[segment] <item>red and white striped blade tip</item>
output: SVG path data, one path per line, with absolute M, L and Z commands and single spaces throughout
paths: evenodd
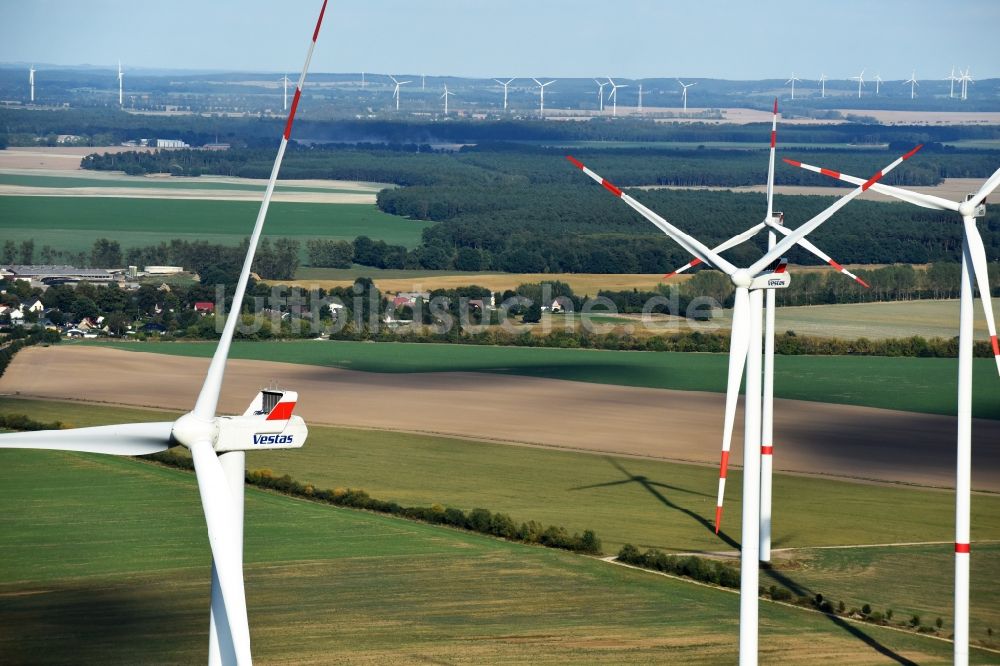
M 777 116 L 778 110 L 778 101 L 777 96 L 774 100 L 773 110 L 773 114 Z
M 720 529 L 721 524 L 721 520 L 723 509 L 720 505 L 716 507 L 715 522 L 715 533 L 718 534 Z

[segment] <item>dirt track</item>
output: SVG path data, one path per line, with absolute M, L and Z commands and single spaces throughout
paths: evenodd
M 300 392 L 298 413 L 311 423 L 447 434 L 462 437 L 717 464 L 724 396 L 717 394 L 661 390 L 477 373 L 381 374 L 311 366 L 234 359 L 229 364 L 220 409 L 228 414 L 241 412 L 258 388 L 273 381 Z M 775 465 L 781 470 L 942 486 L 954 484 L 954 418 L 849 406 L 780 400 L 776 402 Z M 56 399 L 76 399 L 182 410 L 191 408 L 209 360 L 87 347 L 28 348 L 17 355 L 0 382 L 0 393 Z M 974 488 L 1000 492 L 1000 421 L 974 420 Z M 741 460 L 739 435 L 734 442 L 734 460 Z

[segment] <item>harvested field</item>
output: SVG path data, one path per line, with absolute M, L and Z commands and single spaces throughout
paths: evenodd
M 945 179 L 940 185 L 929 187 L 908 187 L 907 189 L 956 201 L 962 200 L 966 194 L 977 191 L 984 179 L 968 178 Z M 775 195 L 795 195 L 840 196 L 847 192 L 848 185 L 843 183 L 844 187 L 800 186 L 775 186 Z M 729 191 L 740 192 L 766 192 L 766 185 L 754 185 L 737 187 L 716 187 L 644 186 L 637 189 L 668 189 Z M 882 201 L 900 203 L 895 199 L 870 189 L 858 197 L 859 200 Z M 1000 193 L 995 192 L 986 199 L 990 203 L 1000 203 Z M 814 164 L 821 167 L 836 168 L 836 164 Z M 810 158 L 810 163 L 823 160 L 821 158 Z
M 496 441 L 716 464 L 724 397 L 719 394 L 627 387 L 467 372 L 445 373 L 375 374 L 332 368 L 231 359 L 219 409 L 229 413 L 241 413 L 254 391 L 267 382 L 293 387 L 303 396 L 298 411 L 309 422 L 451 435 Z M 955 421 L 950 417 L 800 401 L 776 400 L 777 470 L 948 487 L 953 484 Z M 185 358 L 101 348 L 53 347 L 28 349 L 18 354 L 0 382 L 0 392 L 51 399 L 72 399 L 187 410 L 207 368 L 207 359 Z M 976 450 L 974 488 L 1000 492 L 1000 422 L 976 419 L 973 426 Z M 734 440 L 735 460 L 741 459 L 739 433 Z M 150 381 L 150 368 L 156 368 L 156 381 Z
M 86 155 L 98 152 L 117 153 L 131 151 L 151 152 L 156 148 L 142 148 L 117 146 L 101 147 L 89 147 L 61 146 L 59 147 L 10 147 L 0 152 L 0 169 L 63 170 L 80 170 L 80 162 Z

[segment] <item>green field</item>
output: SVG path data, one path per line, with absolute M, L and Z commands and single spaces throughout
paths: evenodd
M 306 447 L 288 452 L 250 453 L 247 464 L 250 469 L 267 468 L 322 488 L 351 487 L 367 489 L 374 497 L 424 507 L 435 503 L 467 509 L 478 507 L 509 513 L 514 519 L 562 525 L 575 532 L 593 528 L 603 540 L 605 552 L 615 553 L 624 542 L 676 552 L 734 552 L 739 539 L 741 475 L 732 473 L 723 534 L 717 537 L 711 527 L 718 470 L 710 467 L 484 443 L 451 438 L 313 426 Z M 775 549 L 806 549 L 777 559 L 771 581 L 802 595 L 819 593 L 856 607 L 870 602 L 877 609 L 893 608 L 898 615 L 919 613 L 929 625 L 938 615 L 950 626 L 953 511 L 952 494 L 941 491 L 781 475 L 775 477 Z M 974 557 L 973 631 L 982 639 L 987 627 L 1000 627 L 1000 601 L 993 584 L 1000 574 L 1000 496 L 977 494 L 973 497 Z M 39 420 L 64 419 L 80 426 L 120 421 L 162 420 L 176 416 L 148 410 L 0 398 L 0 413 L 26 413 Z M 817 550 L 812 547 L 931 542 L 937 544 L 878 548 Z
M 370 514 L 300 502 L 250 489 L 247 493 L 245 561 L 252 639 L 258 663 L 402 662 L 421 663 L 647 663 L 652 662 L 717 663 L 735 660 L 737 599 L 734 594 L 609 565 L 593 559 Z M 0 454 L 7 475 L 0 524 L 0 647 L 6 663 L 189 663 L 203 660 L 207 647 L 209 554 L 193 475 L 125 459 L 77 454 L 5 451 Z M 773 604 L 762 605 L 761 657 L 764 662 L 802 663 L 808 659 L 833 658 L 852 663 L 881 663 L 885 656 L 922 663 L 948 663 L 950 644 L 924 637 L 849 623 Z M 975 650 L 976 662 L 998 663 L 998 655 Z
M 290 342 L 234 342 L 230 357 L 346 368 L 374 372 L 432 372 L 455 371 L 490 372 L 619 385 L 701 391 L 725 392 L 727 354 L 611 351 L 434 344 L 294 341 Z M 954 414 L 956 409 L 957 363 L 956 359 L 834 356 L 777 356 L 775 364 L 775 396 L 786 398 L 939 414 Z M 982 418 L 1000 419 L 1000 403 L 996 400 L 998 379 L 993 359 L 974 359 L 973 415 Z M 121 349 L 210 358 L 215 348 L 214 342 L 115 344 Z
M 918 335 L 927 338 L 955 338 L 958 334 L 959 310 L 959 300 L 920 300 L 916 301 L 785 307 L 776 308 L 776 331 L 793 330 L 799 334 L 850 339 L 865 337 L 873 339 L 906 337 Z M 987 329 L 980 305 L 977 301 L 974 322 L 977 340 L 988 340 Z M 1000 312 L 1000 298 L 992 298 L 994 312 Z M 727 322 L 732 311 L 726 311 Z
M 206 190 L 254 191 L 264 193 L 266 183 L 245 183 L 213 181 L 198 182 L 190 179 L 180 180 L 165 178 L 153 178 L 121 176 L 117 178 L 58 176 L 46 175 L 31 175 L 0 173 L 0 185 L 8 185 L 26 187 L 57 188 L 108 188 L 177 189 Z M 276 187 L 275 191 L 296 192 L 348 193 L 371 192 L 367 189 L 362 190 L 356 189 L 312 187 L 283 185 L 279 183 Z
M 239 244 L 251 231 L 260 205 L 256 202 L 229 201 L 99 198 L 93 197 L 0 197 L 0 237 L 16 241 L 34 240 L 36 253 L 46 244 L 57 250 L 89 253 L 96 238 L 106 237 L 119 241 L 123 248 L 151 245 L 177 238 L 193 241 L 200 240 L 231 245 Z M 265 235 L 298 239 L 319 238 L 352 240 L 360 234 L 413 248 L 419 243 L 422 230 L 429 223 L 409 220 L 383 213 L 374 206 L 361 204 L 343 204 L 291 203 L 277 202 L 270 205 Z

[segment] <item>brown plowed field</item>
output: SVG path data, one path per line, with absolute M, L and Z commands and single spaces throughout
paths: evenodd
M 298 413 L 311 423 L 443 434 L 465 438 L 717 464 L 724 396 L 720 394 L 650 389 L 480 373 L 378 374 L 324 367 L 231 359 L 220 406 L 224 413 L 241 413 L 259 388 L 273 382 L 300 392 Z M 955 418 L 832 404 L 779 400 L 776 404 L 775 466 L 778 470 L 939 486 L 953 485 L 955 457 Z M 192 406 L 209 360 L 93 347 L 29 348 L 19 353 L 0 381 L 0 394 L 20 393 L 24 397 L 81 400 L 185 410 Z M 974 488 L 1000 492 L 1000 421 L 974 420 Z M 733 460 L 742 458 L 738 424 Z

